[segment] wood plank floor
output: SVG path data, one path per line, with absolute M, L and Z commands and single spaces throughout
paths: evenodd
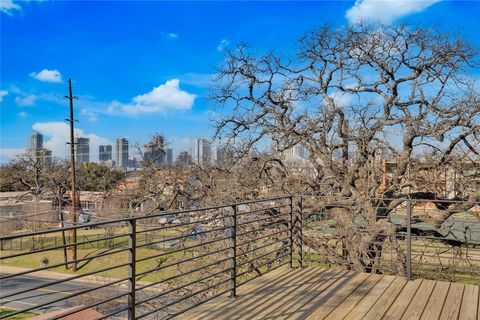
M 479 286 L 420 279 L 409 282 L 400 277 L 361 273 L 349 272 L 339 270 L 308 267 L 301 269 L 292 269 L 281 267 L 254 280 L 240 287 L 236 298 L 222 296 L 195 308 L 179 317 L 181 319 L 297 319 L 333 319 L 441 319 L 480 320 Z

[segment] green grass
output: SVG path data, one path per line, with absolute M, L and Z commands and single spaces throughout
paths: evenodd
M 157 268 L 166 264 L 172 264 L 178 261 L 184 260 L 203 253 L 218 250 L 224 243 L 219 242 L 205 246 L 201 246 L 194 249 L 178 252 L 168 253 L 170 249 L 159 247 L 147 247 L 137 248 L 136 253 L 136 260 L 162 254 L 162 256 L 139 262 L 136 265 L 137 273 L 139 273 Z M 84 261 L 78 262 L 78 270 L 74 273 L 71 266 L 67 269 L 63 266 L 55 267 L 47 270 L 69 274 L 84 274 L 115 266 L 126 264 L 129 260 L 128 257 L 129 251 L 124 251 Z M 40 252 L 28 253 L 23 256 L 8 258 L 1 261 L 0 265 L 20 267 L 35 269 L 41 267 L 41 262 L 43 258 L 47 258 L 49 266 L 64 263 L 63 249 Z M 77 252 L 77 259 L 93 257 L 115 251 L 127 249 L 127 240 L 122 237 L 114 240 L 120 240 L 115 243 L 115 247 L 107 248 L 103 246 L 99 248 L 94 248 L 84 249 L 81 245 Z M 181 270 L 174 266 L 150 273 L 138 278 L 139 281 L 149 282 L 158 281 L 179 273 L 186 267 L 193 268 L 188 263 L 184 263 Z M 111 278 L 127 278 L 128 274 L 128 266 L 123 266 L 114 269 L 94 274 L 96 276 Z M 224 258 L 218 254 L 198 259 L 197 262 L 201 261 L 205 264 Z M 22 251 L 14 251 L 4 250 L 0 252 L 0 256 L 6 256 L 20 253 Z M 200 243 L 197 240 L 189 239 L 183 245 L 187 247 Z M 72 254 L 70 248 L 67 253 L 68 260 L 72 260 Z M 161 237 L 156 236 L 154 241 L 162 240 Z
M 13 316 L 7 319 L 11 320 L 21 320 L 30 318 L 37 315 L 36 313 L 26 312 Z M 15 310 L 3 308 L 4 307 L 0 307 L 0 317 L 7 316 L 7 315 L 12 313 L 16 311 Z
M 128 262 L 128 251 L 125 251 L 106 256 L 93 259 L 89 261 L 83 261 L 78 263 L 78 270 L 73 272 L 71 264 L 68 270 L 63 266 L 52 268 L 48 270 L 68 274 L 85 274 L 107 268 L 113 266 L 124 264 Z M 7 259 L 2 261 L 1 265 L 29 268 L 39 268 L 41 259 L 45 256 L 49 261 L 48 265 L 55 265 L 64 262 L 63 251 L 58 250 L 39 253 L 35 253 L 24 256 Z M 162 257 L 151 259 L 137 263 L 137 271 L 138 273 L 158 267 L 163 263 L 168 263 L 175 261 L 182 260 L 192 256 L 192 254 L 177 253 L 173 254 L 168 254 Z M 99 276 L 109 278 L 126 278 L 128 275 L 128 266 L 121 267 L 95 274 L 95 276 Z M 172 267 L 159 272 L 155 272 L 147 275 L 140 281 L 158 281 L 165 277 L 170 276 L 176 272 Z M 78 259 L 109 252 L 111 250 L 77 250 Z M 137 249 L 137 260 L 142 258 L 162 253 L 161 251 L 149 249 Z M 2 251 L 3 255 L 17 252 L 10 252 Z M 71 252 L 68 252 L 68 257 L 71 261 Z
M 99 249 L 111 247 L 120 247 L 128 244 L 128 229 L 126 228 L 116 229 L 113 235 L 124 235 L 124 236 L 109 240 L 109 244 L 105 240 L 96 241 L 106 237 L 104 229 L 98 229 L 78 230 L 77 235 L 77 243 L 82 243 L 78 245 L 78 249 Z M 8 240 L 2 243 L 2 250 L 37 250 L 45 248 L 50 248 L 60 246 L 63 244 L 63 240 L 61 232 L 57 232 L 55 233 L 49 233 L 41 236 L 37 236 L 33 239 L 30 237 L 23 237 L 10 241 Z M 155 240 L 171 237 L 178 236 L 179 232 L 172 229 L 154 231 Z M 137 236 L 137 243 L 143 243 L 148 233 L 142 233 Z M 67 244 L 71 244 L 71 231 L 67 231 L 65 234 Z

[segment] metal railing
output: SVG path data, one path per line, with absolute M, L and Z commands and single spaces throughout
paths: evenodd
M 56 318 L 94 308 L 102 314 L 101 319 L 116 317 L 133 319 L 152 318 L 169 319 L 221 295 L 236 296 L 238 287 L 280 266 L 301 267 L 305 265 L 327 267 L 334 266 L 349 270 L 405 276 L 409 279 L 422 278 L 480 283 L 480 203 L 442 200 L 370 198 L 300 195 L 258 200 L 212 207 L 139 216 L 51 230 L 45 230 L 0 237 L 3 244 L 0 259 L 0 265 L 30 267 L 26 269 L 15 269 L 1 274 L 2 289 L 0 295 L 1 305 L 5 307 L 23 302 L 27 305 L 0 318 L 4 318 L 49 307 L 82 306 Z M 48 240 L 75 229 L 80 241 L 62 244 Z M 64 260 L 63 251 L 79 245 L 77 261 Z M 42 245 L 30 246 L 22 245 L 19 250 L 9 250 L 8 243 L 21 241 L 25 243 Z M 73 273 L 70 268 L 77 262 L 78 271 Z M 39 304 L 33 300 L 40 293 L 41 297 Z M 66 284 L 75 286 L 67 290 L 62 287 Z M 60 269 L 63 273 L 44 273 Z
M 14 306 L 16 310 L 0 317 L 2 319 L 49 308 L 81 305 L 81 307 L 58 316 L 58 319 L 93 307 L 103 315 L 100 319 L 115 317 L 137 319 L 156 317 L 164 319 L 171 318 L 207 301 L 224 294 L 236 296 L 238 287 L 267 272 L 286 264 L 293 265 L 294 237 L 299 234 L 294 228 L 296 215 L 294 211 L 294 196 L 287 196 L 212 207 L 132 217 L 58 229 L 36 231 L 0 237 L 2 248 L 0 260 L 2 266 L 0 302 L 3 307 Z M 50 241 L 62 232 L 68 233 L 77 229 L 77 242 Z M 77 245 L 78 258 L 74 261 L 63 255 L 65 249 L 69 250 Z M 17 243 L 23 244 L 10 251 L 8 244 Z M 77 272 L 71 272 L 73 264 L 77 264 Z M 104 245 L 114 239 L 115 245 Z
M 422 278 L 473 283 L 480 284 L 480 203 L 452 200 L 428 199 L 403 199 L 320 196 L 302 195 L 301 199 L 303 208 L 301 208 L 303 225 L 303 248 L 302 258 L 307 265 L 342 267 L 351 270 L 406 276 L 409 279 Z

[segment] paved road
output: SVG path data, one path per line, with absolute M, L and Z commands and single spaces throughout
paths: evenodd
M 18 310 L 39 306 L 44 304 L 67 296 L 82 290 L 88 289 L 89 285 L 85 283 L 70 281 L 33 290 L 22 294 L 9 297 L 5 299 L 0 299 L 0 306 Z M 2 295 L 6 295 L 10 293 L 31 287 L 34 287 L 54 281 L 55 280 L 29 276 L 19 276 L 17 277 L 1 280 L 0 286 Z M 74 298 L 69 299 L 57 302 L 44 307 L 37 308 L 33 311 L 37 313 L 42 313 L 73 306 L 80 305 L 79 301 Z

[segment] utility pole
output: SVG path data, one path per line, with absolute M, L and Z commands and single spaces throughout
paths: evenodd
M 70 142 L 66 144 L 70 144 L 71 171 L 71 202 L 72 222 L 72 226 L 76 226 L 76 178 L 75 155 L 74 128 L 74 122 L 77 120 L 74 120 L 73 104 L 73 100 L 79 98 L 72 95 L 72 83 L 71 79 L 68 80 L 69 86 L 69 95 L 64 97 L 69 99 L 70 107 L 70 118 L 65 120 L 70 123 Z M 73 242 L 72 249 L 73 271 L 75 272 L 77 269 L 77 230 L 72 228 L 72 240 Z

